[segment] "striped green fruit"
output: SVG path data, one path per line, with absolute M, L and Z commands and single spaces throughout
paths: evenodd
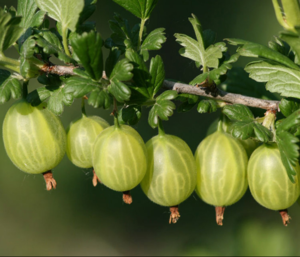
M 46 108 L 46 104 L 44 103 L 36 107 L 32 106 L 23 99 L 12 106 L 8 111 L 5 117 L 3 125 L 3 135 L 4 145 L 7 153 L 12 162 L 21 170 L 27 173 L 34 174 L 39 174 L 50 170 L 57 166 L 64 156 L 66 147 L 66 133 L 59 118 Z
M 195 189 L 197 175 L 195 161 L 192 153 L 188 145 L 181 139 L 172 135 L 158 135 L 149 140 L 146 145 L 148 156 L 148 167 L 146 175 L 141 184 L 142 189 L 148 198 L 155 203 L 160 205 L 169 207 L 178 205 L 189 197 Z
M 196 192 L 203 201 L 211 205 L 224 207 L 225 206 L 229 206 L 235 203 L 242 198 L 246 191 L 248 186 L 247 179 L 247 170 L 248 158 L 245 150 L 238 140 L 227 134 L 221 131 L 217 131 L 203 140 L 198 147 L 195 154 L 197 170 L 197 181 Z
M 140 135 L 132 127 L 125 125 L 120 125 L 107 128 L 100 133 L 95 142 L 93 149 L 93 166 L 96 174 L 103 184 L 109 188 L 116 191 L 122 192 L 131 190 L 139 184 L 145 175 L 147 167 L 147 163 L 146 150 L 144 142 Z
M 254 151 L 249 161 L 248 168 L 248 180 L 251 193 L 255 200 L 261 205 L 272 210 L 283 210 L 288 208 L 295 203 L 299 196 L 300 192 L 299 182 L 300 170 L 298 162 L 295 168 L 297 174 L 295 177 L 296 183 L 292 183 L 288 177 L 284 166 L 281 160 L 279 149 L 275 143 L 271 144 L 264 144 Z
M 83 114 L 81 118 L 71 123 L 69 128 L 67 132 L 67 153 L 68 157 L 73 164 L 81 168 L 92 168 L 92 153 L 93 145 L 97 137 L 100 133 L 102 131 L 109 126 L 108 122 L 101 118 L 97 116 L 87 116 Z

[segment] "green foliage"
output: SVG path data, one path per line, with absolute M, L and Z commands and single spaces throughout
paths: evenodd
M 282 99 L 279 105 L 279 108 L 282 114 L 286 117 L 287 117 L 297 110 L 300 109 L 300 103 L 285 99 Z
M 236 121 L 232 126 L 232 130 L 231 132 L 233 136 L 242 140 L 245 140 L 249 138 L 255 138 L 263 142 L 267 142 L 272 140 L 273 136 L 272 132 L 265 127 L 260 124 L 254 117 L 252 113 L 249 108 L 243 105 L 237 104 L 232 105 L 227 105 L 223 108 L 223 112 L 231 121 Z
M 119 123 L 123 124 L 134 125 L 138 122 L 141 117 L 142 113 L 141 112 L 141 107 L 137 105 L 133 105 L 129 106 L 126 106 L 121 109 L 118 114 L 118 117 Z
M 299 71 L 299 67 L 291 60 L 287 57 L 274 50 L 262 45 L 255 43 L 244 41 L 237 39 L 226 39 L 230 44 L 235 45 L 241 45 L 237 50 L 237 51 L 241 56 L 252 57 L 256 57 L 265 58 L 270 60 L 275 61 L 288 67 Z
M 7 49 L 15 42 L 16 42 L 23 32 L 23 28 L 20 25 L 21 21 L 21 17 L 13 17 L 8 11 L 7 13 L 2 9 L 0 7 L 0 32 L 1 30 L 0 37 L 0 55 Z
M 207 100 L 204 100 L 200 101 L 198 105 L 197 110 L 200 113 L 211 113 L 217 111 L 218 105 L 216 101 L 211 99 Z
M 147 61 L 149 58 L 149 52 L 147 51 L 153 50 L 157 50 L 161 49 L 162 45 L 162 44 L 166 42 L 166 38 L 164 35 L 164 28 L 159 28 L 154 30 L 146 37 L 141 46 L 140 52 L 143 56 L 144 61 Z
M 177 97 L 177 93 L 176 91 L 168 90 L 163 93 L 156 98 L 156 102 L 151 109 L 149 113 L 149 116 L 148 121 L 151 127 L 154 128 L 158 126 L 159 120 L 159 119 L 164 120 L 168 120 L 168 117 L 172 115 L 173 114 L 173 110 L 176 108 L 174 103 L 171 100 L 175 99 Z
M 69 0 L 63 0 L 65 1 L 57 0 L 35 0 L 38 7 L 43 11 L 47 12 L 50 17 L 57 21 L 61 23 L 62 29 L 63 30 L 70 29 L 71 31 L 75 31 L 78 20 L 80 16 L 80 14 L 83 10 L 84 6 L 84 0 L 75 0 L 77 1 Z
M 11 98 L 16 99 L 22 96 L 22 90 L 21 85 L 19 80 L 13 76 L 11 74 L 9 71 L 0 69 L 0 104 L 2 104 L 10 100 Z
M 102 77 L 103 65 L 103 58 L 102 49 L 103 41 L 100 34 L 94 31 L 90 31 L 92 32 L 86 33 L 86 32 L 81 35 L 74 38 L 71 43 L 73 50 L 80 61 L 85 70 L 89 75 L 93 79 L 97 81 Z
M 296 70 L 274 63 L 267 61 L 257 61 L 251 63 L 246 66 L 245 70 L 249 73 L 251 78 L 259 82 L 267 82 L 266 89 L 272 92 L 279 93 L 283 96 L 300 98 L 300 90 L 299 86 L 300 80 L 300 71 Z
M 112 0 L 139 18 L 143 19 L 145 20 L 149 18 L 158 1 L 159 0 L 133 0 L 129 1 L 125 0 Z

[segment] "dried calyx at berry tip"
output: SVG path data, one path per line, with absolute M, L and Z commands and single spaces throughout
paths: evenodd
M 52 170 L 48 171 L 44 173 L 43 174 L 44 179 L 46 183 L 46 187 L 47 191 L 49 191 L 53 189 L 56 189 L 57 184 L 54 178 L 53 177 L 52 171 L 50 171 Z
M 216 208 L 215 206 L 216 218 L 216 222 L 219 226 L 223 226 L 223 221 L 224 217 L 225 207 L 221 207 L 217 206 Z
M 130 191 L 127 191 L 123 192 L 123 202 L 127 204 L 131 204 L 133 200 L 132 199 L 132 195 L 131 197 Z
M 176 221 L 178 221 L 180 217 L 179 208 L 178 206 L 172 206 L 174 207 L 170 207 L 170 215 L 169 224 L 173 223 L 174 224 L 178 222 Z
M 290 222 L 291 218 L 288 214 L 288 210 L 287 209 L 285 210 L 280 210 L 279 212 L 282 218 L 283 224 L 285 226 L 287 226 Z
M 101 182 L 99 178 L 97 176 L 94 170 L 93 171 L 93 177 L 92 182 L 94 187 L 96 187 L 99 181 L 100 185 L 101 183 Z

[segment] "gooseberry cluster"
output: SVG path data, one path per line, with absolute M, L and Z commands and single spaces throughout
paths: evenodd
M 299 1 L 281 1 L 286 15 L 282 13 L 278 1 L 272 1 L 277 18 L 286 30 L 266 46 L 240 39 L 232 38 L 216 43 L 216 33 L 210 30 L 203 30 L 199 20 L 193 13 L 189 20 L 195 34 L 195 38 L 178 32 L 174 36 L 181 47 L 178 54 L 194 62 L 199 74 L 188 85 L 172 80 L 165 79 L 164 63 L 160 55 L 150 56 L 150 52 L 161 49 L 166 40 L 164 28 L 157 28 L 148 32 L 146 23 L 159 0 L 112 0 L 140 19 L 140 23 L 130 28 L 128 21 L 116 13 L 109 23 L 112 35 L 104 41 L 93 22 L 86 21 L 96 11 L 97 0 L 19 0 L 17 8 L 0 8 L 0 65 L 5 69 L 0 69 L 0 103 L 20 98 L 7 112 L 3 124 L 3 136 L 5 149 L 12 162 L 22 171 L 32 174 L 43 174 L 48 191 L 57 186 L 51 170 L 58 165 L 66 152 L 70 161 L 79 168 L 93 168 L 93 185 L 100 183 L 113 190 L 122 192 L 124 203 L 132 204 L 131 190 L 139 185 L 147 197 L 156 204 L 170 208 L 170 223 L 176 223 L 180 217 L 178 206 L 195 191 L 204 202 L 215 207 L 217 224 L 222 225 L 225 208 L 240 200 L 249 187 L 254 199 L 261 205 L 269 209 L 279 211 L 286 226 L 289 221 L 288 208 L 295 203 L 300 194 L 299 178 L 300 104 L 294 98 L 300 99 L 300 17 L 292 18 L 300 13 Z M 162 122 L 167 121 L 175 109 L 180 112 L 187 112 L 197 106 L 198 113 L 211 113 L 221 109 L 222 117 L 209 129 L 211 133 L 199 145 L 194 156 L 188 145 L 180 138 L 165 133 Z M 153 129 L 158 127 L 158 134 L 146 143 L 132 126 L 138 122 L 144 106 L 149 107 L 148 123 Z M 63 113 L 65 104 L 71 106 L 75 99 L 82 99 L 82 117 L 72 122 L 66 132 L 58 116 Z M 86 115 L 85 102 L 93 107 L 111 110 L 114 117 L 114 126 L 100 117 Z M 248 63 L 244 69 L 231 66 L 241 57 L 253 57 L 262 59 Z M 14 46 L 20 55 L 18 59 L 8 57 L 6 50 Z M 35 77 L 40 84 L 38 88 L 28 93 L 29 81 Z M 237 46 L 236 53 L 230 54 L 227 44 Z M 110 53 L 104 61 L 102 47 Z M 51 63 L 54 58 L 59 59 L 59 64 Z M 177 108 L 174 100 L 182 102 Z M 266 110 L 263 118 L 260 110 Z M 265 82 L 266 88 L 260 83 Z
M 52 176 L 51 170 L 57 166 L 66 152 L 70 161 L 75 165 L 81 168 L 94 168 L 93 186 L 97 186 L 97 180 L 109 188 L 123 193 L 123 201 L 128 204 L 132 204 L 131 190 L 140 184 L 145 195 L 153 202 L 161 206 L 170 207 L 170 222 L 176 223 L 180 216 L 178 209 L 178 205 L 187 199 L 195 190 L 199 197 L 206 203 L 216 207 L 216 223 L 221 226 L 225 207 L 234 204 L 242 198 L 249 186 L 252 194 L 257 202 L 268 209 L 280 211 L 285 225 L 289 222 L 289 216 L 285 210 L 295 203 L 300 194 L 300 188 L 298 183 L 292 183 L 287 176 L 276 144 L 263 144 L 259 146 L 251 140 L 239 140 L 226 133 L 227 128 L 225 118 L 219 121 L 215 132 L 205 138 L 199 145 L 194 156 L 188 145 L 181 139 L 172 135 L 165 134 L 160 120 L 158 135 L 149 140 L 146 144 L 136 130 L 129 126 L 120 124 L 115 116 L 114 126 L 109 126 L 108 122 L 97 116 L 87 116 L 84 108 L 81 118 L 71 123 L 66 133 L 58 117 L 47 109 L 44 102 L 35 108 L 24 100 L 20 100 L 11 107 L 5 117 L 3 125 L 3 136 L 6 152 L 13 163 L 22 171 L 32 174 L 44 174 L 47 190 L 56 189 L 56 182 Z M 296 168 L 298 176 L 300 171 L 298 163 Z

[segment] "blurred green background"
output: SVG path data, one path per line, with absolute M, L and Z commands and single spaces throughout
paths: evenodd
M 181 218 L 176 225 L 168 225 L 169 213 L 168 209 L 156 205 L 149 201 L 138 187 L 132 191 L 133 203 L 130 207 L 123 203 L 121 194 L 107 189 L 102 185 L 92 186 L 92 174 L 90 170 L 82 170 L 72 165 L 66 156 L 54 171 L 54 175 L 58 183 L 57 189 L 50 192 L 46 191 L 42 175 L 28 175 L 16 169 L 6 155 L 1 137 L 0 146 L 0 255 L 184 255 L 299 255 L 300 206 L 296 204 L 289 210 L 293 220 L 287 228 L 283 226 L 279 214 L 261 207 L 254 201 L 249 192 L 236 204 L 228 208 L 225 213 L 224 227 L 218 227 L 215 222 L 214 207 L 206 205 L 194 194 L 180 206 Z M 276 20 L 271 1 L 253 0 L 249 1 L 231 0 L 222 1 L 218 0 L 160 0 L 150 20 L 146 24 L 149 32 L 158 27 L 166 27 L 167 42 L 159 52 L 165 63 L 167 77 L 188 82 L 198 74 L 194 63 L 178 55 L 179 45 L 174 41 L 173 33 L 183 33 L 194 36 L 188 18 L 193 13 L 197 15 L 205 29 L 209 28 L 217 32 L 217 41 L 230 36 L 265 44 L 281 29 Z M 164 125 L 167 133 L 177 135 L 186 141 L 194 152 L 197 146 L 205 136 L 208 126 L 219 114 L 198 114 L 194 108 L 191 112 L 184 114 L 175 113 Z M 138 23 L 137 19 L 110 0 L 99 0 L 97 10 L 90 20 L 96 21 L 98 30 L 105 39 L 109 36 L 108 20 L 112 18 L 114 11 L 129 19 L 131 25 Z M 147 124 L 148 110 L 144 108 L 142 120 L 135 127 L 146 142 L 158 132 Z M 80 115 L 80 101 L 76 100 L 71 107 L 67 107 L 61 118 L 65 127 Z M 88 115 L 96 114 L 106 119 L 112 124 L 112 118 L 109 111 L 87 107 Z M 1 123 L 12 102 L 0 107 L 0 119 Z M 16 6 L 17 0 L 0 0 L 0 6 Z M 250 60 L 242 59 L 237 65 L 243 65 Z M 14 50 L 10 49 L 8 54 L 16 56 Z M 36 86 L 34 80 L 30 85 L 30 90 Z

